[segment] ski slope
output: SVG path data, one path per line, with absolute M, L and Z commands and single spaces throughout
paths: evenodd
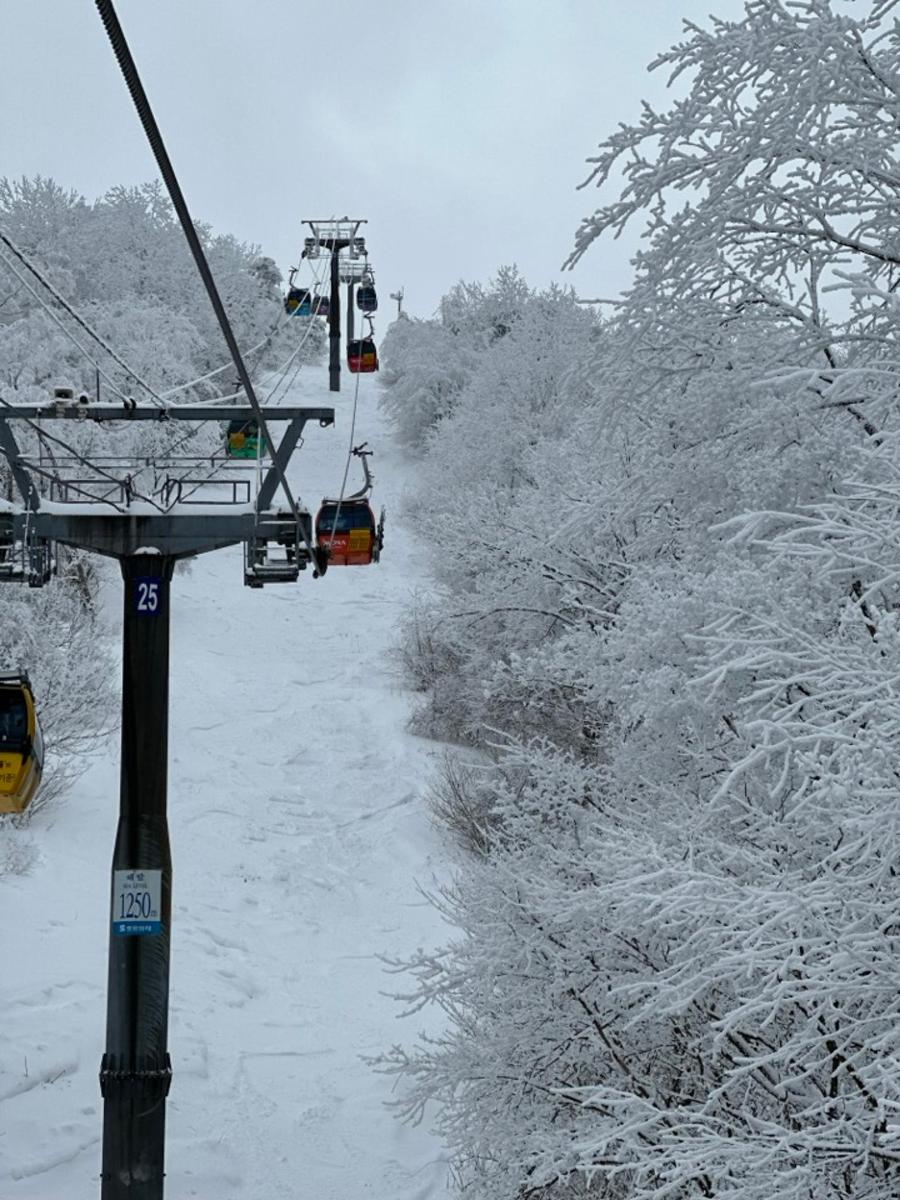
M 317 1200 L 426 1200 L 447 1186 L 443 1148 L 424 1126 L 404 1127 L 386 1109 L 391 1082 L 362 1061 L 397 1041 L 410 1041 L 427 1018 L 398 1021 L 401 1006 L 384 993 L 404 987 L 380 961 L 440 941 L 446 929 L 422 893 L 442 871 L 442 852 L 423 801 L 433 747 L 405 732 L 412 699 L 404 691 L 393 645 L 402 608 L 418 585 L 415 547 L 395 520 L 406 471 L 376 415 L 377 390 L 373 377 L 361 377 L 356 441 L 374 447 L 375 502 L 388 508 L 385 553 L 379 566 L 335 569 L 316 582 L 308 570 L 294 586 L 243 587 L 240 547 L 203 556 L 173 579 L 169 813 L 174 869 L 169 1045 L 175 1071 L 167 1115 L 167 1200 L 254 1200 L 307 1197 Z M 115 737 L 64 801 L 20 831 L 0 826 L 0 1200 L 78 1200 L 99 1195 L 101 1104 L 97 1074 L 104 1044 L 109 871 L 118 805 L 118 741 Z M 325 370 L 307 367 L 284 403 L 336 406 L 336 428 L 309 427 L 289 472 L 292 485 L 313 511 L 322 495 L 338 491 L 347 448 L 355 378 L 343 373 L 341 395 L 329 394 Z M 355 459 L 347 490 L 363 482 Z

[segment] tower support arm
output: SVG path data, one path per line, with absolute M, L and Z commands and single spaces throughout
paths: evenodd
M 40 498 L 29 471 L 23 464 L 19 447 L 14 434 L 7 421 L 0 419 L 0 451 L 9 464 L 13 477 L 27 509 L 35 513 L 40 507 Z
M 306 424 L 306 417 L 295 417 L 284 433 L 277 449 L 272 449 L 273 461 L 264 478 L 259 491 L 257 501 L 257 512 L 261 514 L 270 507 L 278 486 L 280 474 L 279 470 L 284 471 Z

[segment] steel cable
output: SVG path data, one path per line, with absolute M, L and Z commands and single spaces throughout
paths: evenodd
M 51 294 L 54 298 L 88 335 L 93 338 L 114 361 L 134 380 L 147 391 L 159 408 L 165 408 L 165 403 L 152 387 L 135 372 L 116 352 L 81 316 L 15 245 L 7 235 L 0 231 L 0 240 L 39 281 Z M 32 293 L 47 310 L 51 311 L 44 301 L 5 259 L 0 258 L 4 264 Z M 99 371 L 98 365 L 87 353 L 76 340 L 77 345 Z M 132 399 L 117 391 L 120 398 Z M 61 322 L 57 322 L 70 337 Z
M 260 434 L 267 444 L 274 446 L 268 434 L 267 424 L 244 362 L 179 183 L 139 76 L 137 68 L 111 0 L 95 0 L 96 7 L 161 173 L 230 353 L 240 381 L 256 417 Z M 279 482 L 291 509 L 312 561 L 319 565 L 319 559 L 303 525 L 299 509 L 291 490 L 284 470 L 274 454 L 273 462 Z M 320 566 L 320 574 L 326 569 L 324 561 Z
M 300 341 L 283 364 L 273 371 L 273 375 L 280 374 L 280 378 L 270 389 L 265 397 L 265 402 L 269 403 L 282 386 L 293 359 L 299 354 L 314 328 L 310 320 Z M 199 422 L 192 431 L 190 438 L 205 425 L 215 420 L 214 407 L 228 400 L 237 398 L 245 394 L 241 391 L 229 395 L 217 397 L 213 400 L 201 403 L 209 406 L 212 411 L 208 421 Z M 215 465 L 214 461 L 219 451 L 209 457 L 214 464 L 213 470 L 207 473 L 199 483 L 209 482 L 226 462 L 225 457 L 220 464 Z M 264 443 L 260 439 L 260 452 L 257 457 L 257 495 L 261 484 L 259 466 Z M 290 380 L 283 391 L 285 395 L 290 388 L 304 363 L 298 363 Z M 175 482 L 184 482 L 188 477 L 188 470 L 171 478 Z M 317 287 L 322 282 L 313 268 L 313 284 Z M 175 448 L 181 447 L 189 437 L 177 441 Z M 167 511 L 173 507 L 173 501 L 168 507 Z
M 231 361 L 200 377 L 161 392 L 160 396 L 165 399 L 211 379 L 234 366 Z M 283 309 L 272 328 L 262 341 L 244 352 L 245 358 L 258 352 L 269 344 L 278 330 L 284 318 L 284 313 Z M 220 396 L 207 401 L 198 401 L 194 403 L 214 403 L 231 397 Z
M 126 404 L 132 404 L 132 398 L 123 393 L 109 374 L 101 367 L 97 361 L 60 319 L 46 301 L 37 291 L 4 256 L 0 254 L 0 263 L 16 277 L 34 297 L 65 335 L 78 349 L 106 382 L 115 395 Z

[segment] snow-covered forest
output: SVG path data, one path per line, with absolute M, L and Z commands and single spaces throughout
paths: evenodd
M 404 661 L 422 697 L 415 728 L 455 744 L 432 802 L 456 842 L 457 877 L 441 900 L 458 933 L 443 949 L 408 961 L 410 1007 L 440 1005 L 448 1023 L 442 1038 L 399 1044 L 381 1065 L 401 1076 L 403 1112 L 436 1117 L 464 1192 L 487 1200 L 527 1196 L 811 1198 L 896 1195 L 900 1160 L 898 990 L 898 565 L 900 514 L 897 330 L 900 38 L 894 3 L 750 0 L 743 21 L 694 27 L 655 65 L 673 76 L 676 97 L 666 111 L 644 110 L 600 144 L 587 185 L 601 188 L 601 204 L 581 225 L 572 258 L 595 257 L 601 298 L 603 241 L 636 222 L 645 232 L 632 286 L 619 304 L 580 304 L 566 292 L 531 290 L 511 267 L 487 284 L 453 287 L 433 320 L 395 323 L 384 342 L 384 413 L 423 466 L 407 513 L 429 549 L 436 590 L 408 615 Z
M 173 626 L 173 840 L 187 869 L 176 877 L 170 1179 L 177 1195 L 243 1200 L 295 1193 L 424 1200 L 443 1194 L 447 1159 L 454 1193 L 477 1200 L 894 1200 L 900 1186 L 900 818 L 900 411 L 896 401 L 900 266 L 900 0 L 747 0 L 741 20 L 686 24 L 682 39 L 652 65 L 671 79 L 671 101 L 597 137 L 568 264 L 596 264 L 594 295 L 535 285 L 513 265 L 486 264 L 484 281 L 452 283 L 431 319 L 400 315 L 383 337 L 377 404 L 371 375 L 337 418 L 372 443 L 390 512 L 384 562 L 320 580 L 313 601 L 239 589 L 237 549 L 183 573 Z M 2 659 L 27 666 L 40 699 L 51 769 L 29 815 L 0 819 L 0 882 L 15 977 L 0 1038 L 1 1182 L 16 1200 L 43 1200 L 47 1182 L 73 1197 L 95 1177 L 106 883 L 93 858 L 111 829 L 119 648 L 105 618 L 117 585 L 112 567 L 68 551 L 53 588 L 0 590 Z M 234 392 L 220 337 L 161 185 L 116 189 L 92 202 L 47 179 L 0 180 L 0 402 L 38 402 L 60 381 L 92 396 L 211 400 Z M 239 342 L 270 401 L 318 403 L 328 395 L 318 322 L 297 352 L 297 322 L 283 320 L 283 278 L 261 249 L 199 227 Z M 172 453 L 189 435 L 162 422 L 111 434 L 86 421 L 71 433 L 79 455 Z M 292 469 L 307 498 L 333 494 L 346 450 L 317 428 Z M 632 283 L 620 297 L 604 285 L 604 246 L 640 232 Z M 55 893 L 76 895 L 83 925 L 56 910 Z M 222 441 L 214 421 L 191 440 L 201 453 Z M 60 297 L 107 343 L 74 330 Z

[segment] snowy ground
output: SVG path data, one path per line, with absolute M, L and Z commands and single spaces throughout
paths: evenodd
M 415 549 L 395 521 L 404 470 L 377 417 L 375 381 L 362 376 L 357 437 L 375 447 L 376 502 L 389 507 L 385 556 L 378 567 L 334 569 L 324 579 L 254 591 L 243 587 L 239 549 L 204 556 L 173 581 L 170 820 L 174 865 L 170 1046 L 175 1074 L 168 1109 L 166 1200 L 278 1200 L 305 1196 L 317 1200 L 421 1200 L 444 1191 L 447 1172 L 441 1147 L 424 1127 L 404 1128 L 384 1108 L 391 1082 L 373 1072 L 360 1058 L 412 1037 L 424 1021 L 397 1021 L 399 1006 L 382 992 L 402 985 L 385 973 L 380 959 L 438 942 L 446 931 L 420 892 L 441 869 L 441 849 L 422 802 L 433 748 L 404 731 L 412 699 L 402 691 L 392 649 L 398 617 L 418 579 Z M 0 1200 L 78 1200 L 98 1196 L 101 1111 L 97 1074 L 104 1041 L 109 866 L 118 802 L 118 743 L 115 739 L 63 803 L 19 833 L 0 826 Z M 330 396 L 324 370 L 308 368 L 286 403 L 336 404 L 337 429 L 310 428 L 290 475 L 308 506 L 339 488 L 355 380 L 344 374 L 342 395 Z M 1 872 L 14 858 L 21 873 Z

